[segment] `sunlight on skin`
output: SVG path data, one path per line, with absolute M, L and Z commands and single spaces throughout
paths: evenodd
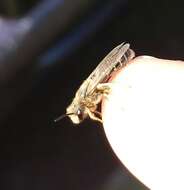
M 131 61 L 127 66 L 119 72 L 113 80 L 113 86 L 112 91 L 108 97 L 103 103 L 103 123 L 106 135 L 112 148 L 118 157 L 129 170 L 134 175 L 143 183 L 148 187 L 154 190 L 161 190 L 165 189 L 169 190 L 178 189 L 184 189 L 183 177 L 184 167 L 184 82 L 184 62 L 178 61 L 163 60 L 147 56 L 140 56 Z

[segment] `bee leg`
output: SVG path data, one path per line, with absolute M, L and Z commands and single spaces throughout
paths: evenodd
M 88 114 L 90 118 L 96 121 L 100 121 L 98 122 L 102 123 L 102 120 L 99 118 L 95 116 L 95 114 L 88 109 L 87 110 Z M 101 115 L 101 114 L 100 113 L 100 115 Z
M 96 111 L 91 112 L 97 115 L 101 118 L 102 118 L 102 114 L 98 111 L 94 110 Z
M 105 94 L 109 94 L 110 91 L 113 85 L 112 83 L 101 83 L 97 85 L 97 90 L 98 90 Z
M 109 94 L 107 93 L 103 93 L 103 97 L 107 100 L 109 100 Z

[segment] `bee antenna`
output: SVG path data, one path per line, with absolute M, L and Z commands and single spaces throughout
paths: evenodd
M 75 113 L 66 113 L 68 114 L 63 114 L 54 120 L 54 122 L 57 122 L 61 120 L 69 115 L 73 115 Z

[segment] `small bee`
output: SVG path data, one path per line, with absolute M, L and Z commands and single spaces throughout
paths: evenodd
M 113 49 L 99 64 L 96 68 L 82 84 L 79 89 L 78 89 L 72 102 L 67 108 L 66 110 L 66 114 L 62 115 L 55 120 L 55 122 L 60 121 L 63 117 L 67 116 L 71 119 L 74 124 L 78 124 L 84 120 L 85 118 L 89 117 L 94 120 L 101 122 L 102 122 L 101 112 L 97 111 L 98 105 L 101 103 L 103 96 L 108 94 L 111 86 L 109 82 L 108 84 L 108 79 L 111 77 L 113 72 L 118 69 L 121 68 L 127 64 L 135 55 L 134 51 L 129 48 L 131 46 L 127 43 L 122 43 Z

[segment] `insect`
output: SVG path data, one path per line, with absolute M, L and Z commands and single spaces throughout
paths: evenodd
M 78 124 L 84 120 L 85 118 L 89 117 L 94 120 L 102 122 L 101 117 L 101 112 L 97 111 L 98 107 L 98 106 L 101 102 L 103 96 L 108 94 L 110 89 L 111 83 L 107 82 L 110 77 L 111 77 L 113 72 L 118 69 L 126 65 L 135 55 L 134 51 L 130 49 L 130 45 L 127 43 L 122 43 L 113 49 L 99 64 L 96 68 L 82 84 L 79 89 L 78 89 L 72 102 L 67 108 L 66 110 L 66 114 L 62 115 L 55 120 L 55 122 L 56 122 L 62 119 L 63 117 L 68 116 L 74 124 Z

